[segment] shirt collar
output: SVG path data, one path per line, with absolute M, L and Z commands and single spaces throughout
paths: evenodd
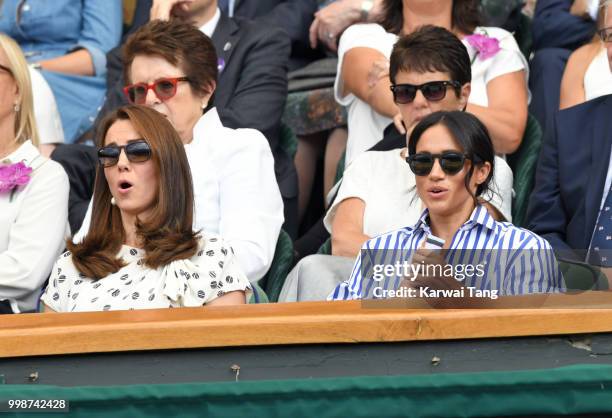
M 191 143 L 186 145 L 186 147 L 191 144 L 196 144 L 204 138 L 211 135 L 211 131 L 220 129 L 224 128 L 218 114 L 217 109 L 213 107 L 200 117 L 193 129 L 193 138 Z
M 215 30 L 220 19 L 221 14 L 219 8 L 217 8 L 215 13 L 213 17 L 199 28 L 200 31 L 210 38 L 211 38 Z
M 27 140 L 16 150 L 5 158 L 0 161 L 2 163 L 14 164 L 20 162 L 24 162 L 27 166 L 31 166 L 33 161 L 40 156 L 38 149 L 32 144 L 30 140 Z
M 484 206 L 478 204 L 473 211 L 469 219 L 461 226 L 460 230 L 465 230 L 477 225 L 482 225 L 489 229 L 493 229 L 495 225 L 495 221 Z M 415 230 L 422 230 L 427 233 L 431 233 L 429 222 L 429 212 L 426 208 L 415 225 Z

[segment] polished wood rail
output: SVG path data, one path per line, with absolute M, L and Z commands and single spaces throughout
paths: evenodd
M 428 309 L 426 304 L 407 307 L 399 301 L 378 303 L 354 301 L 246 305 L 234 307 L 216 307 L 81 313 L 10 315 L 0 316 L 0 357 L 12 357 L 143 350 L 184 349 L 194 348 L 301 344 L 388 342 L 451 339 L 465 339 L 612 332 L 612 292 L 590 292 L 574 296 L 556 295 L 537 302 L 538 308 L 516 309 Z

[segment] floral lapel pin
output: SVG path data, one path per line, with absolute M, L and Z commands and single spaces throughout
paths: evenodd
M 477 57 L 482 61 L 490 58 L 494 56 L 501 50 L 498 38 L 490 37 L 486 34 L 474 34 L 465 37 L 465 39 L 471 47 L 475 49 L 476 53 L 472 60 L 472 65 L 475 61 Z
M 28 184 L 30 180 L 30 175 L 32 172 L 32 168 L 27 166 L 24 162 L 20 162 L 12 164 L 0 164 L 0 193 L 4 193 L 11 192 L 10 199 L 12 202 L 15 191 L 20 187 Z

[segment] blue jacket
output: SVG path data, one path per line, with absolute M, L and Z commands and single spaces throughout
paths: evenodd
M 612 95 L 607 95 L 557 113 L 554 122 L 550 125 L 541 150 L 536 175 L 536 184 L 531 196 L 528 212 L 529 228 L 550 242 L 554 250 L 588 250 L 599 211 L 610 161 L 610 152 L 612 144 Z

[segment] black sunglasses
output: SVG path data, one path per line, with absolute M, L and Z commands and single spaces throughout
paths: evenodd
M 427 101 L 441 101 L 446 95 L 447 86 L 450 86 L 458 90 L 461 88 L 461 84 L 456 81 L 433 81 L 419 85 L 405 84 L 395 84 L 390 86 L 390 88 L 393 93 L 394 102 L 398 104 L 407 104 L 413 102 L 416 96 L 416 92 L 420 90 Z
M 98 161 L 101 166 L 105 168 L 111 167 L 117 164 L 122 150 L 124 150 L 127 158 L 130 162 L 139 163 L 147 161 L 151 158 L 151 146 L 143 139 L 130 142 L 127 144 L 122 146 L 112 145 L 100 148 L 98 151 Z
M 462 170 L 466 159 L 470 159 L 464 154 L 453 151 L 447 151 L 440 154 L 420 153 L 414 154 L 407 157 L 406 160 L 412 172 L 418 176 L 424 176 L 429 175 L 433 168 L 435 160 L 438 159 L 441 167 L 444 172 L 449 175 L 454 175 L 458 173 Z

